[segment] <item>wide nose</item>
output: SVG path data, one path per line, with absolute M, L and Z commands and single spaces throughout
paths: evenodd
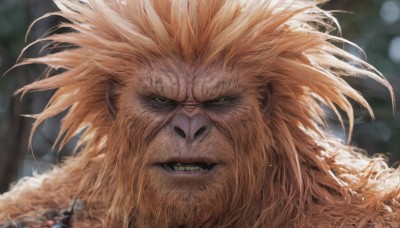
M 199 113 L 195 115 L 190 117 L 182 113 L 177 113 L 171 121 L 171 128 L 173 132 L 181 138 L 186 140 L 189 144 L 196 140 L 198 140 L 207 136 L 210 130 L 211 126 L 209 119 L 203 114 Z

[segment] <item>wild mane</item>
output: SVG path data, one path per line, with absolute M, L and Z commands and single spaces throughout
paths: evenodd
M 57 141 L 63 146 L 74 136 L 80 135 L 77 155 L 43 177 L 46 181 L 35 192 L 29 192 L 29 180 L 0 197 L 0 224 L 8 220 L 22 220 L 34 214 L 29 206 L 15 206 L 20 201 L 35 202 L 38 210 L 47 210 L 54 205 L 64 210 L 72 199 L 79 199 L 87 204 L 81 219 L 73 218 L 72 227 L 297 227 L 376 226 L 397 227 L 400 220 L 400 170 L 388 167 L 383 156 L 369 158 L 359 149 L 348 145 L 327 132 L 326 108 L 332 110 L 344 126 L 340 110 L 347 116 L 349 141 L 354 123 L 353 101 L 366 108 L 373 117 L 372 109 L 362 95 L 348 84 L 346 77 L 370 78 L 387 87 L 394 101 L 393 91 L 386 79 L 371 65 L 340 48 L 341 44 L 354 44 L 335 35 L 339 29 L 335 18 L 319 6 L 326 1 L 262 0 L 172 0 L 166 1 L 130 0 L 54 0 L 60 10 L 43 16 L 60 16 L 68 20 L 57 27 L 70 29 L 66 33 L 49 35 L 34 42 L 48 41 L 52 47 L 66 44 L 72 47 L 43 56 L 25 59 L 16 65 L 46 64 L 49 72 L 59 72 L 20 88 L 17 92 L 56 90 L 43 112 L 33 115 L 36 119 L 32 132 L 46 120 L 66 110 Z M 51 199 L 40 197 L 45 191 Z M 57 190 L 62 183 L 64 191 Z

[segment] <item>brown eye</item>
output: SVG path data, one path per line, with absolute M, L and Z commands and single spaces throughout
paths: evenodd
M 153 96 L 152 98 L 151 96 L 151 100 L 154 104 L 167 105 L 176 104 L 176 102 L 167 98 L 159 96 Z
M 178 105 L 179 104 L 175 101 L 162 96 L 154 95 L 150 95 L 152 96 L 144 96 L 140 97 L 140 100 L 143 105 L 152 111 L 157 112 L 168 112 L 174 110 Z
M 204 105 L 207 107 L 228 107 L 236 103 L 237 99 L 237 98 L 229 96 L 223 96 L 219 97 L 215 98 L 217 99 L 210 100 L 205 102 Z
M 148 100 L 149 105 L 154 108 L 166 111 L 172 109 L 176 108 L 178 104 L 176 101 L 169 99 L 165 97 L 159 96 L 150 96 Z

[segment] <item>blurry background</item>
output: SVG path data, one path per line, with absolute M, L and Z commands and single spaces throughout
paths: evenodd
M 42 75 L 45 66 L 33 65 L 27 67 L 21 67 L 11 71 L 4 76 L 0 78 L 0 193 L 8 189 L 10 182 L 27 175 L 32 175 L 33 171 L 41 173 L 53 164 L 58 162 L 72 150 L 74 141 L 70 143 L 59 154 L 57 147 L 53 152 L 52 147 L 62 115 L 48 121 L 39 128 L 32 141 L 34 157 L 28 147 L 29 135 L 33 120 L 20 115 L 25 114 L 32 114 L 40 112 L 44 107 L 52 92 L 28 93 L 20 102 L 20 96 L 12 96 L 16 89 L 35 80 Z M 400 99 L 400 0 L 366 0 L 360 1 L 334 0 L 322 7 L 331 10 L 344 10 L 348 13 L 334 13 L 342 27 L 343 37 L 352 41 L 364 49 L 367 55 L 367 60 L 386 76 L 394 88 L 398 99 Z M 397 110 L 393 113 L 389 92 L 382 86 L 371 80 L 352 79 L 351 83 L 363 94 L 370 103 L 376 115 L 376 120 L 372 121 L 367 112 L 357 106 L 356 121 L 352 144 L 362 147 L 372 154 L 377 153 L 383 153 L 389 157 L 391 164 L 400 159 L 400 114 Z M 0 76 L 14 65 L 19 54 L 24 46 L 38 38 L 44 34 L 62 19 L 55 17 L 48 18 L 35 24 L 25 42 L 25 35 L 29 25 L 37 18 L 48 12 L 56 10 L 54 4 L 49 0 L 0 0 Z M 24 56 L 36 56 L 40 52 L 45 55 L 39 44 L 29 49 Z M 345 133 L 333 122 L 331 130 L 345 139 Z M 362 57 L 362 53 L 348 46 L 344 47 L 354 54 Z

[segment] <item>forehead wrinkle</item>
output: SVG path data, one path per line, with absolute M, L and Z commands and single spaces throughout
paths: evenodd
M 208 67 L 200 65 L 194 73 L 195 78 L 192 85 L 193 95 L 196 100 L 203 101 L 226 95 L 226 96 L 233 95 L 240 93 L 243 89 L 240 82 L 240 72 L 234 68 L 225 68 L 219 65 L 209 65 Z
M 164 71 L 149 71 L 150 72 L 147 72 L 145 78 L 144 76 L 140 82 L 140 87 L 145 89 L 146 90 L 151 90 L 151 92 L 159 93 L 161 95 L 171 95 L 174 93 L 176 84 L 177 84 L 176 80 L 170 72 Z
M 159 64 L 155 67 L 145 69 L 144 77 L 140 81 L 140 87 L 147 93 L 154 93 L 158 95 L 164 96 L 171 99 L 179 100 L 183 100 L 187 98 L 188 87 L 187 82 L 188 78 L 187 69 L 182 66 L 182 64 L 173 64 L 167 61 Z
M 185 63 L 181 61 L 177 60 L 172 60 L 162 63 L 159 69 L 167 75 L 174 78 L 174 96 L 176 96 L 176 99 L 182 101 L 188 99 L 190 96 L 191 85 L 192 77 L 193 73 L 190 67 Z
M 240 93 L 243 88 L 240 85 L 240 81 L 236 78 L 229 78 L 227 79 L 222 77 L 219 79 L 214 79 L 210 81 L 205 78 L 205 80 L 201 80 L 197 82 L 199 83 L 197 87 L 199 91 L 197 91 L 196 95 L 198 95 L 195 97 L 202 97 L 202 99 L 211 99 L 215 98 L 219 96 L 228 95 L 233 95 L 237 93 Z

